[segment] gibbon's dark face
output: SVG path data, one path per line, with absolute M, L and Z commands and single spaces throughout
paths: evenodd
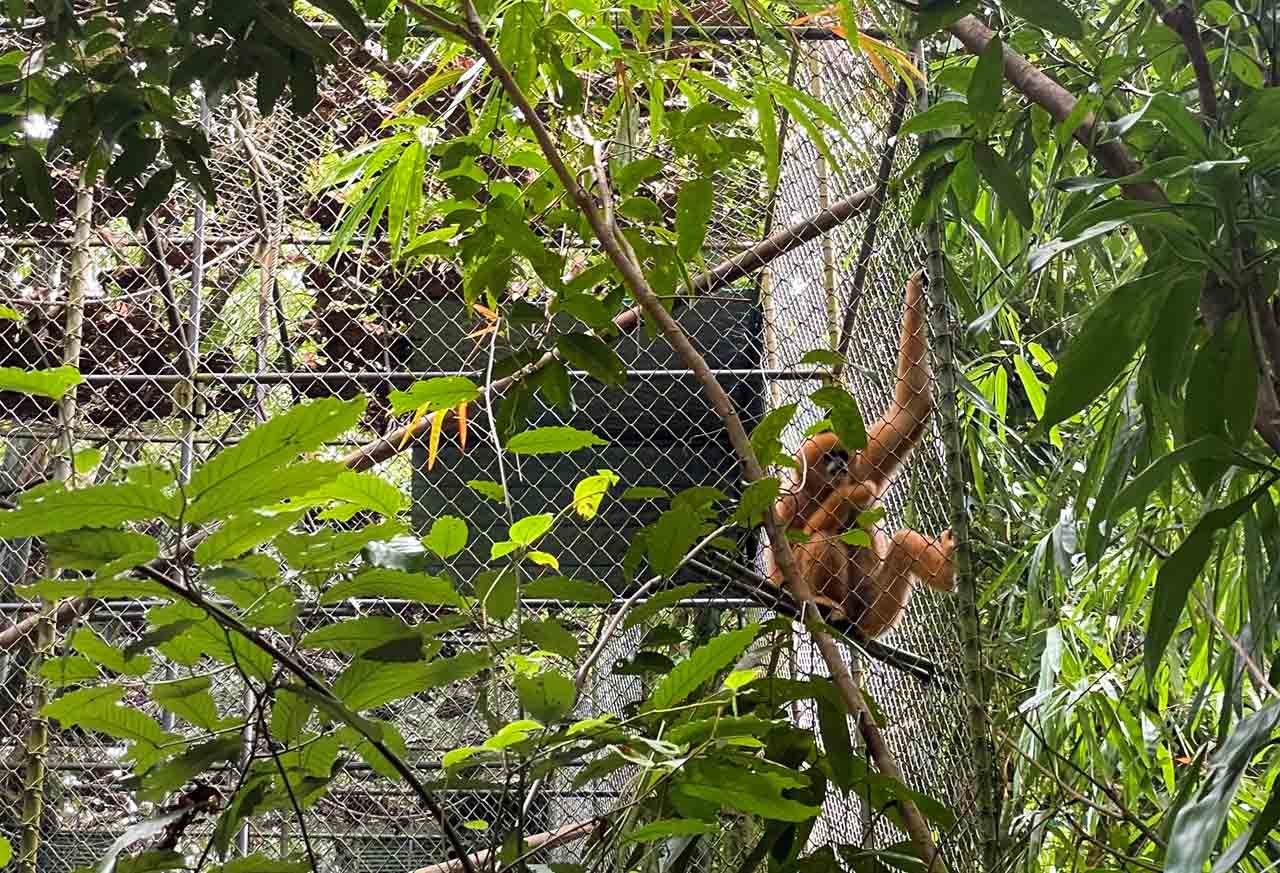
M 849 453 L 841 446 L 837 446 L 826 453 L 824 457 L 824 472 L 829 482 L 833 481 L 847 473 L 849 462 Z

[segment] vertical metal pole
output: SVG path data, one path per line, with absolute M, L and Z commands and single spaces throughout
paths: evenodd
M 54 649 L 55 631 L 52 617 L 54 604 L 42 598 L 40 602 L 40 618 L 35 629 L 34 656 L 29 665 L 31 688 L 31 715 L 27 738 L 21 845 L 18 868 L 21 873 L 36 873 L 42 832 L 49 723 L 42 711 L 49 701 L 48 686 L 39 670 Z M 63 363 L 77 368 L 80 362 L 85 298 L 94 281 L 88 245 L 92 227 L 93 191 L 81 179 L 77 192 L 67 291 L 67 302 L 64 335 Z M 74 431 L 77 406 L 75 389 L 71 388 L 59 402 L 59 449 L 53 461 L 53 477 L 64 480 L 74 477 Z
M 996 789 L 995 758 L 989 714 L 989 693 L 975 578 L 971 570 L 968 517 L 965 504 L 969 477 L 960 424 L 953 321 L 948 316 L 942 224 L 936 216 L 927 225 L 930 323 L 939 390 L 938 411 L 944 446 L 951 533 L 957 546 L 954 555 L 963 660 L 968 702 L 967 711 L 975 766 L 981 869 L 990 873 L 996 869 L 999 847 L 997 824 L 998 801 Z M 927 88 L 920 88 L 920 112 L 928 108 L 929 100 Z M 921 138 L 925 148 L 936 139 L 929 133 Z M 924 60 L 923 46 L 917 46 L 917 58 Z
M 830 347 L 834 349 L 838 346 L 841 321 L 841 311 L 836 289 L 834 244 L 831 231 L 821 236 L 821 246 L 823 269 L 823 287 L 826 297 L 827 316 Z M 818 187 L 818 205 L 820 210 L 825 210 L 831 206 L 831 168 L 822 154 L 818 153 L 815 165 L 815 171 Z M 810 91 L 816 101 L 822 102 L 824 98 L 823 68 L 817 53 L 821 49 L 815 46 L 807 58 Z
M 185 408 L 186 419 L 180 457 L 180 476 L 183 483 L 189 481 L 194 462 L 194 440 L 202 410 L 202 404 L 195 377 L 199 367 L 199 346 L 202 327 L 201 323 L 202 293 L 204 273 L 206 205 L 202 198 L 197 197 L 194 210 L 194 242 L 191 275 L 191 285 L 188 297 L 185 364 L 188 378 Z M 201 97 L 200 125 L 207 135 L 210 124 L 209 108 L 205 99 Z

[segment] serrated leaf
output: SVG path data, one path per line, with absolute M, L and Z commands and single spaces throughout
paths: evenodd
M 712 181 L 706 177 L 684 183 L 681 187 L 677 197 L 676 213 L 677 252 L 682 260 L 689 261 L 700 256 L 715 202 L 715 193 Z
M 374 615 L 334 623 L 314 630 L 306 634 L 298 644 L 304 648 L 320 648 L 357 655 L 391 641 L 417 634 L 425 639 L 423 626 L 411 626 L 398 617 Z
M 573 502 L 573 508 L 580 517 L 589 520 L 595 517 L 603 500 L 609 489 L 618 484 L 620 480 L 616 474 L 609 470 L 599 470 L 596 475 L 587 477 L 582 480 L 575 486 Z
M 284 533 L 275 538 L 273 544 L 284 556 L 293 570 L 310 570 L 334 567 L 345 563 L 363 553 L 367 562 L 374 563 L 374 557 L 367 553 L 374 544 L 387 543 L 389 551 L 399 545 L 400 536 L 406 527 L 398 521 L 387 521 L 351 531 L 329 530 L 296 534 Z M 421 552 L 421 544 L 415 539 L 410 540 Z
M 47 535 L 44 539 L 50 568 L 94 571 L 104 579 L 131 569 L 154 559 L 159 555 L 159 543 L 152 537 L 144 534 L 120 530 L 82 530 Z
M 546 724 L 554 723 L 571 712 L 577 697 L 576 688 L 572 680 L 555 671 L 546 671 L 535 676 L 517 675 L 514 680 L 519 699 L 525 710 L 534 718 Z
M 583 333 L 571 333 L 560 336 L 557 342 L 557 348 L 566 362 L 573 367 L 584 371 L 605 384 L 619 386 L 626 383 L 627 369 L 615 351 L 598 338 Z
M 541 621 L 526 621 L 521 624 L 521 633 L 535 644 L 538 648 L 561 656 L 570 661 L 576 659 L 579 651 L 579 644 L 576 638 L 557 621 L 550 619 Z
M 515 435 L 508 440 L 506 448 L 513 453 L 531 455 L 562 453 L 568 453 L 591 447 L 607 445 L 607 441 L 590 432 L 564 426 L 551 426 L 528 430 Z
M 83 627 L 77 629 L 70 638 L 71 648 L 95 663 L 103 666 L 115 673 L 134 676 L 144 676 L 151 664 L 150 658 L 138 655 L 127 655 L 108 643 L 91 628 Z
M 720 829 L 719 824 L 690 819 L 665 819 L 652 822 L 635 829 L 623 837 L 622 843 L 652 842 L 674 836 L 689 836 L 714 833 Z
M 688 583 L 670 588 L 652 596 L 632 610 L 627 616 L 623 623 L 623 628 L 627 629 L 644 623 L 663 610 L 674 606 L 684 600 L 695 596 L 707 587 L 707 583 Z
M 829 385 L 813 392 L 809 397 L 813 402 L 827 412 L 827 417 L 840 441 L 850 452 L 866 448 L 868 438 L 865 423 L 857 406 L 856 401 L 848 391 L 836 385 Z
M 392 701 L 468 678 L 488 668 L 491 662 L 488 652 L 472 652 L 428 662 L 377 662 L 358 660 L 339 676 L 333 687 L 334 695 L 351 709 L 358 711 L 375 708 Z
M 682 778 L 678 783 L 683 791 L 707 801 L 778 821 L 800 822 L 815 818 L 821 809 L 782 796 L 782 789 L 805 785 L 807 781 L 796 775 L 796 779 L 784 780 L 772 773 L 760 773 L 725 762 L 708 760 L 696 760 L 682 770 Z
M 560 576 L 532 580 L 523 586 L 524 597 L 532 599 L 549 600 L 556 600 L 568 602 L 602 604 L 612 603 L 613 595 L 608 588 L 597 583 L 587 582 Z
M 718 636 L 696 649 L 663 678 L 643 706 L 644 712 L 669 708 L 682 702 L 699 687 L 715 676 L 718 672 L 731 664 L 742 654 L 755 638 L 761 627 L 757 624 L 751 624 L 739 630 Z
M 108 685 L 69 692 L 43 707 L 40 714 L 58 721 L 64 728 L 79 727 L 134 743 L 129 753 L 139 764 L 159 756 L 167 745 L 179 739 L 176 735 L 165 731 L 156 720 L 134 707 L 118 705 L 125 691 L 120 686 Z
M 0 512 L 0 539 L 41 536 L 86 528 L 109 528 L 128 522 L 159 518 L 174 519 L 179 512 L 179 500 L 158 488 L 129 484 L 108 484 L 83 489 L 45 491 L 22 500 L 18 509 Z
M 358 756 L 383 778 L 399 781 L 403 778 L 388 758 L 352 727 L 346 727 L 338 734 Z M 377 720 L 370 722 L 379 728 L 381 742 L 394 754 L 403 761 L 408 755 L 408 746 L 399 728 L 392 722 Z
M 210 732 L 216 732 L 226 727 L 224 720 L 219 717 L 210 690 L 212 683 L 208 676 L 195 676 L 190 678 L 156 683 L 150 686 L 153 699 L 163 708 L 194 725 Z
M 290 500 L 290 506 L 322 506 L 337 502 L 319 515 L 320 520 L 349 521 L 357 512 L 372 511 L 392 520 L 406 508 L 407 501 L 403 491 L 379 475 L 367 472 L 345 471 L 316 490 Z
M 0 367 L 0 391 L 10 391 L 49 398 L 55 400 L 61 399 L 69 389 L 82 383 L 83 378 L 77 368 L 70 366 L 63 366 L 52 369 L 32 369 L 8 367 Z
M 381 597 L 429 604 L 461 607 L 465 604 L 447 577 L 415 573 L 410 573 L 384 568 L 372 568 L 359 573 L 352 579 L 338 583 L 323 594 L 320 601 L 321 605 L 329 605 L 350 598 L 372 598 Z
M 225 514 L 229 508 L 248 507 L 254 500 L 274 500 L 306 491 L 281 492 L 272 482 L 281 478 L 281 470 L 304 453 L 314 451 L 354 427 L 364 411 L 367 401 L 363 395 L 348 402 L 330 398 L 299 405 L 253 429 L 237 444 L 221 452 L 195 470 L 186 491 L 190 502 L 187 519 L 191 523 Z M 327 465 L 332 471 L 330 481 L 346 470 L 343 465 Z M 321 487 L 322 481 L 313 481 L 309 490 Z M 312 472 L 319 473 L 321 468 L 311 467 Z M 295 487 L 301 483 L 296 479 L 292 483 Z
M 421 542 L 441 559 L 447 559 L 459 553 L 465 548 L 468 541 L 468 531 L 466 521 L 453 516 L 443 516 L 434 521 L 429 533 Z
M 388 395 L 393 413 L 398 416 L 420 409 L 426 412 L 433 412 L 452 409 L 460 405 L 472 402 L 480 397 L 481 389 L 469 378 L 461 376 L 448 376 L 413 382 L 407 391 L 393 390 Z
M 646 528 L 647 555 L 650 568 L 658 576 L 671 576 L 700 537 L 699 519 L 683 508 L 673 508 L 663 513 L 655 523 Z
M 40 666 L 39 675 L 49 683 L 50 687 L 57 688 L 94 681 L 100 677 L 99 667 L 87 658 L 77 655 L 66 655 L 44 661 Z
M 781 436 L 792 420 L 798 407 L 795 403 L 782 406 L 769 412 L 753 430 L 750 436 L 752 446 L 761 464 L 766 465 L 774 462 L 783 452 Z
M 263 510 L 250 510 L 230 518 L 197 546 L 195 556 L 198 564 L 205 567 L 212 566 L 223 561 L 235 558 L 275 538 L 286 531 L 306 514 L 305 510 L 286 512 L 271 512 Z

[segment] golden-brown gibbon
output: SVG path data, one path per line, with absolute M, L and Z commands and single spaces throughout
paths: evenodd
M 949 530 L 936 539 L 905 528 L 890 536 L 878 521 L 869 528 L 870 546 L 852 546 L 839 539 L 858 515 L 877 506 L 907 456 L 921 438 L 933 408 L 932 375 L 928 359 L 928 339 L 923 315 L 926 278 L 922 270 L 911 277 L 907 284 L 894 398 L 877 422 L 868 431 L 868 445 L 851 457 L 832 432 L 823 432 L 806 441 L 796 456 L 797 468 L 774 508 L 775 515 L 783 529 L 803 532 L 807 540 L 792 544 L 798 570 L 811 586 L 820 604 L 840 610 L 867 638 L 876 639 L 899 624 L 917 580 L 946 593 L 954 590 L 953 541 Z M 784 583 L 770 551 L 766 559 L 769 578 L 775 585 Z

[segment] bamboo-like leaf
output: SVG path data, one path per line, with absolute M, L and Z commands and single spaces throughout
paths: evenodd
M 1030 229 L 1034 221 L 1034 216 L 1025 185 L 1012 164 L 994 149 L 983 143 L 976 143 L 973 150 L 973 159 L 981 175 L 985 178 L 1001 201 L 1010 211 L 1024 228 Z

